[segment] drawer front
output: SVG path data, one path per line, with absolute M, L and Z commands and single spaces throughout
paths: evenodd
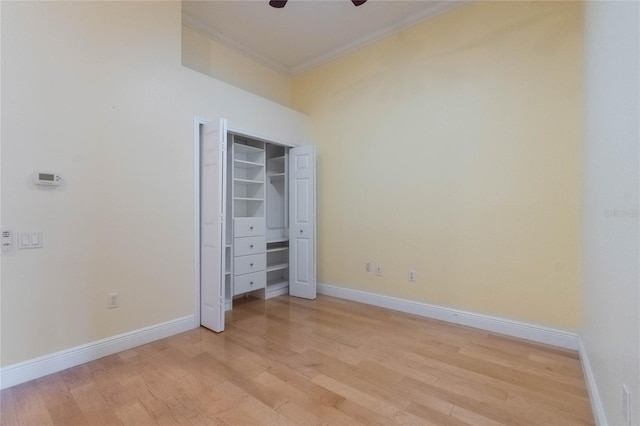
M 266 241 L 264 236 L 260 236 L 256 237 L 251 237 L 235 238 L 233 243 L 234 249 L 234 256 L 242 256 L 254 254 L 263 253 L 266 251 Z
M 264 218 L 235 218 L 234 221 L 234 237 L 247 237 L 265 235 L 265 229 Z
M 242 275 L 234 278 L 234 295 L 240 294 L 255 290 L 262 289 L 266 287 L 266 273 L 263 271 L 254 273 Z
M 264 271 L 266 268 L 266 254 L 255 254 L 257 255 L 242 256 L 234 258 L 234 276 L 246 274 L 255 272 Z

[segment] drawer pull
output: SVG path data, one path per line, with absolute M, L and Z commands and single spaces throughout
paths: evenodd
M 250 226 L 250 230 L 253 230 L 254 228 L 254 226 Z
M 253 249 L 254 245 L 252 244 L 251 243 L 250 248 Z
M 250 281 L 250 285 L 253 285 L 255 283 L 252 281 Z
M 304 233 L 303 232 L 302 228 L 301 230 L 300 228 L 300 234 Z
M 254 263 L 250 263 L 250 267 L 253 267 L 254 265 Z

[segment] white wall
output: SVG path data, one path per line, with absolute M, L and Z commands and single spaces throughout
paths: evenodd
M 2 227 L 16 231 L 44 231 L 44 249 L 15 251 L 2 255 L 1 288 L 1 365 L 6 366 L 136 329 L 194 314 L 193 116 L 228 118 L 230 127 L 245 129 L 273 139 L 293 143 L 306 139 L 306 116 L 181 66 L 181 6 L 179 2 L 2 2 Z M 59 188 L 39 188 L 30 183 L 31 174 L 38 170 L 50 170 L 61 174 L 66 182 Z M 106 294 L 120 292 L 120 309 L 106 310 Z
M 640 328 L 639 209 L 640 74 L 639 69 L 640 3 L 636 2 L 587 2 L 586 14 L 584 159 L 583 180 L 583 321 L 582 336 L 608 425 L 625 425 L 622 413 L 622 385 L 627 384 L 632 392 L 632 425 L 640 424 L 640 375 L 639 364 Z

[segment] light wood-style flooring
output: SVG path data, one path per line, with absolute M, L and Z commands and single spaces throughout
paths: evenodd
M 380 308 L 324 296 L 312 301 L 283 296 L 266 301 L 254 299 L 236 305 L 228 315 L 226 331 L 218 335 L 202 327 L 1 391 L 1 425 L 145 425 L 149 424 L 222 425 L 590 425 L 594 424 L 577 353 Z

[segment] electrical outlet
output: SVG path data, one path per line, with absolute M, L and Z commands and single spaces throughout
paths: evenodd
M 416 280 L 416 271 L 411 269 L 407 271 L 407 277 L 408 281 L 413 282 L 417 281 Z
M 383 272 L 382 267 L 381 265 L 376 265 L 375 268 L 375 275 L 378 276 L 382 276 Z
M 119 294 L 117 293 L 110 293 L 109 295 L 108 293 L 107 304 L 107 308 L 110 309 L 118 308 L 119 306 Z
M 622 406 L 624 419 L 627 426 L 631 426 L 631 394 L 627 386 L 623 384 L 622 389 Z
M 364 267 L 365 272 L 370 273 L 372 270 L 372 266 L 371 262 L 365 262 Z

